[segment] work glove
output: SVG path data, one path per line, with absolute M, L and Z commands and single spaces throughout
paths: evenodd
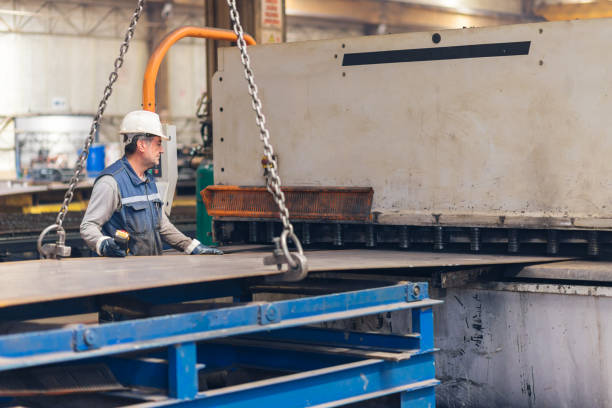
M 107 257 L 126 257 L 126 252 L 118 246 L 112 238 L 104 239 L 100 244 L 100 254 Z
M 200 242 L 193 250 L 190 254 L 193 255 L 223 255 L 223 251 L 219 250 L 219 249 L 203 245 Z

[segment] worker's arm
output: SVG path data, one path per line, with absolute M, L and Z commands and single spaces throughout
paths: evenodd
M 177 229 L 169 220 L 164 211 L 162 211 L 162 217 L 160 225 L 160 234 L 163 240 L 176 249 L 180 250 L 188 254 L 192 254 L 196 255 L 203 254 L 212 254 L 216 255 L 221 254 L 223 252 L 217 249 L 205 246 L 196 239 L 192 239 L 186 236 Z
M 108 175 L 100 178 L 94 185 L 87 209 L 80 226 L 80 233 L 82 238 L 88 246 L 99 255 L 103 255 L 101 247 L 110 242 L 103 242 L 110 239 L 111 237 L 104 236 L 101 230 L 103 225 L 111 218 L 113 214 L 120 206 L 120 198 L 118 186 L 115 180 L 112 176 Z

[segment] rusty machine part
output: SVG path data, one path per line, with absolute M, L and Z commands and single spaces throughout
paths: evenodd
M 285 194 L 287 207 L 292 215 L 292 219 L 303 220 L 366 221 L 370 218 L 373 193 L 372 188 L 316 187 L 283 187 L 282 190 Z M 264 187 L 215 186 L 209 186 L 200 193 L 210 216 L 217 217 L 260 218 L 278 218 L 278 210 L 271 196 Z

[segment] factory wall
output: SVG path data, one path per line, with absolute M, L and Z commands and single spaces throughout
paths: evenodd
M 0 0 L 0 18 L 0 52 L 5 63 L 0 64 L 3 96 L 0 100 L 0 126 L 6 120 L 11 121 L 11 126 L 6 126 L 0 134 L 0 178 L 14 178 L 15 172 L 15 134 L 20 134 L 20 130 L 14 128 L 11 118 L 47 115 L 94 115 L 107 82 L 133 10 L 131 4 L 119 3 L 102 4 L 83 0 L 79 2 L 28 0 L 8 2 Z M 170 109 L 164 117 L 177 126 L 178 143 L 199 143 L 199 122 L 195 115 L 197 101 L 206 87 L 206 65 L 204 41 L 184 39 L 167 54 Z M 119 142 L 117 133 L 122 116 L 129 111 L 140 108 L 143 76 L 149 56 L 149 49 L 146 40 L 151 28 L 161 23 L 147 21 L 148 16 L 143 14 L 107 106 L 99 134 L 99 141 L 103 143 Z M 192 10 L 182 9 L 167 18 L 163 23 L 169 31 L 181 25 L 203 25 L 203 12 L 199 8 Z
M 119 48 L 120 42 L 115 39 L 5 33 L 0 35 L 0 48 L 11 64 L 0 64 L 0 76 L 5 82 L 5 95 L 0 101 L 0 114 L 17 116 L 56 113 L 90 114 L 95 112 Z M 133 41 L 106 110 L 107 115 L 121 115 L 140 106 L 141 84 L 148 53 L 146 45 L 143 41 Z
M 64 37 L 60 36 L 0 33 L 0 49 L 11 64 L 0 64 L 0 77 L 4 81 L 3 96 L 0 100 L 0 116 L 15 116 L 49 114 L 95 114 L 120 44 L 120 39 Z M 195 119 L 196 102 L 205 88 L 205 47 L 202 40 L 184 44 L 177 44 L 168 54 L 170 100 L 171 104 L 169 115 L 172 120 Z M 141 40 L 133 40 L 105 112 L 106 117 L 122 116 L 127 112 L 140 108 L 141 104 L 142 81 L 149 54 L 146 43 Z M 100 134 L 103 140 L 109 138 L 110 128 Z M 111 128 L 116 128 L 110 121 Z

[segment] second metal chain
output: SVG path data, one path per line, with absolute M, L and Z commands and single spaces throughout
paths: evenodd
M 100 102 L 83 149 L 78 158 L 74 174 L 71 180 L 63 201 L 62 206 L 57 216 L 56 221 L 57 226 L 61 228 L 69 206 L 73 198 L 75 189 L 89 153 L 90 148 L 93 142 L 95 135 L 99 128 L 101 119 L 106 108 L 108 100 L 112 93 L 112 88 L 118 77 L 118 72 L 124 63 L 123 59 L 128 50 L 131 39 L 133 38 L 136 25 L 143 11 L 145 0 L 139 0 L 136 8 L 131 18 L 129 27 L 125 35 L 124 40 L 120 47 L 119 55 L 114 62 L 114 69 L 109 76 L 108 84 L 106 86 L 103 93 L 103 97 Z
M 258 89 L 254 81 L 254 75 L 251 66 L 244 34 L 235 0 L 226 0 L 230 9 L 230 16 L 233 26 L 233 30 L 237 37 L 237 45 L 239 49 L 246 79 L 248 84 L 248 91 L 252 98 L 252 107 L 256 114 L 256 122 L 259 128 L 260 137 L 264 146 L 264 154 L 268 162 L 271 166 L 268 170 L 266 181 L 267 190 L 271 193 L 279 209 L 280 217 L 283 227 L 283 231 L 281 235 L 281 245 L 290 267 L 296 268 L 300 262 L 299 259 L 289 252 L 287 248 L 287 238 L 290 238 L 296 246 L 300 257 L 303 257 L 303 251 L 299 240 L 294 232 L 293 226 L 290 221 L 288 208 L 286 207 L 284 194 L 281 189 L 281 181 L 278 172 L 277 163 L 274 157 L 274 150 L 271 144 L 269 131 L 266 127 L 266 120 L 262 110 L 262 103 L 258 96 Z
M 124 62 L 124 57 L 128 50 L 130 42 L 134 35 L 135 28 L 144 8 L 145 0 L 138 0 L 137 6 L 131 18 L 129 26 L 119 50 L 119 55 L 114 62 L 114 69 L 109 76 L 108 83 L 104 89 L 103 96 L 99 104 L 98 109 L 91 126 L 90 131 L 83 148 L 77 160 L 75 171 L 71 179 L 61 207 L 56 218 L 56 222 L 43 230 L 40 234 L 37 241 L 37 248 L 42 258 L 58 258 L 71 256 L 71 248 L 65 245 L 66 234 L 63 225 L 64 219 L 68 211 L 68 208 L 73 199 L 74 193 L 82 171 L 88 157 L 90 148 L 93 142 L 95 135 L 99 128 L 101 120 L 107 105 L 108 100 L 112 93 L 112 88 L 118 77 L 118 72 Z M 56 230 L 58 237 L 55 244 L 50 243 L 43 245 L 44 237 L 50 232 Z

